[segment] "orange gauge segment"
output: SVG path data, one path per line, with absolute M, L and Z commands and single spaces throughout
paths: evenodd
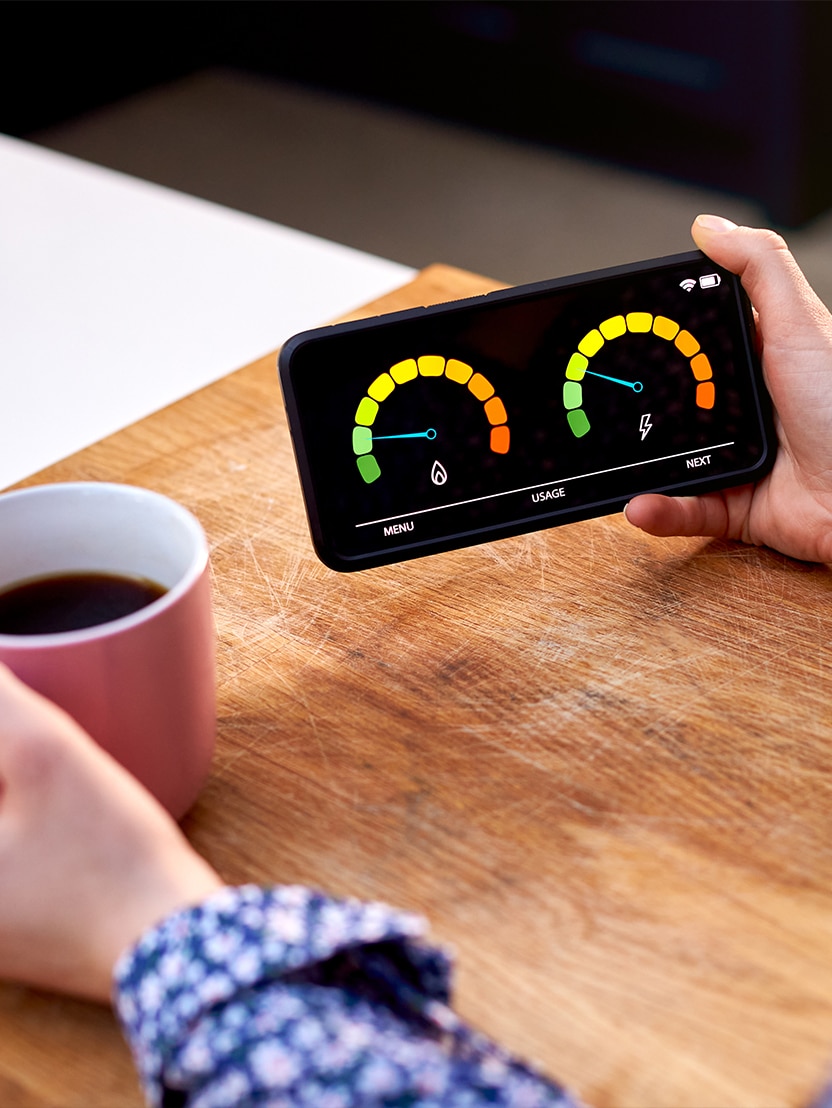
M 490 442 L 491 450 L 496 453 L 500 454 L 504 454 L 508 453 L 510 442 L 510 431 L 508 425 L 500 425 L 502 426 L 493 427 L 491 431 Z
M 704 409 L 712 409 L 715 401 L 715 390 L 713 382 L 701 382 L 697 387 L 696 394 L 696 401 L 698 406 Z

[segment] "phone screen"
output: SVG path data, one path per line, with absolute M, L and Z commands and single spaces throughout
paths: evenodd
M 492 293 L 487 296 L 320 329 L 293 337 L 280 352 L 280 375 L 314 543 L 321 560 L 336 570 L 361 569 L 617 511 L 633 496 L 646 491 L 687 494 L 756 480 L 773 462 L 770 410 L 753 344 L 750 309 L 737 278 L 695 251 L 674 257 Z

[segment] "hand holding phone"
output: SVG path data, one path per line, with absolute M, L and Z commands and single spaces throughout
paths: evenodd
M 339 571 L 366 568 L 613 512 L 642 491 L 697 493 L 756 480 L 771 467 L 774 452 L 770 407 L 754 349 L 750 307 L 737 278 L 697 251 L 671 257 L 502 291 L 480 297 L 307 332 L 290 339 L 279 355 L 280 375 L 315 548 L 324 563 Z

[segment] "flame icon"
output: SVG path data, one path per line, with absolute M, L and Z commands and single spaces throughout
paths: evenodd
M 431 472 L 431 479 L 434 484 L 438 486 L 444 485 L 448 478 L 448 474 L 446 470 L 438 460 L 434 462 Z

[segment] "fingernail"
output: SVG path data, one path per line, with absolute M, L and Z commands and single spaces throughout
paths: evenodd
M 737 224 L 728 219 L 721 216 L 708 214 L 701 214 L 696 217 L 696 223 L 701 227 L 711 231 L 720 233 L 733 230 L 737 228 Z

